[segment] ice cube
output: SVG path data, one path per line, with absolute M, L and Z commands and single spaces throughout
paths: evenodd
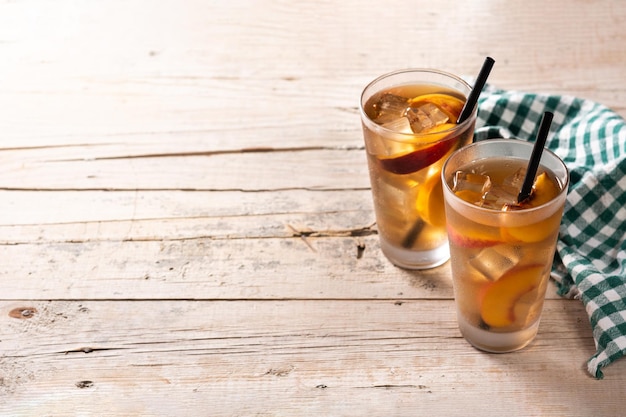
M 491 180 L 489 176 L 480 174 L 470 173 L 472 172 L 457 171 L 454 178 L 453 187 L 453 192 L 466 191 L 470 191 L 478 194 L 482 196 L 491 189 Z
M 413 133 L 409 121 L 406 117 L 402 117 L 382 124 L 382 126 L 395 132 L 410 134 Z
M 469 264 L 486 278 L 493 282 L 516 266 L 522 257 L 522 252 L 521 248 L 517 246 L 500 244 L 482 249 L 478 254 L 469 260 Z
M 503 180 L 503 185 L 516 188 L 518 191 L 521 190 L 527 171 L 526 167 L 521 167 L 514 173 Z
M 483 195 L 481 207 L 497 210 L 505 210 L 510 206 L 517 205 L 517 198 L 519 193 L 519 189 L 511 186 L 501 185 L 494 185 Z
M 408 105 L 408 100 L 407 98 L 390 93 L 385 93 L 380 96 L 377 102 L 373 105 L 374 113 L 373 121 L 381 125 L 404 118 Z
M 415 210 L 415 202 L 417 198 L 418 182 L 411 180 L 407 180 L 396 175 L 388 174 L 390 175 L 383 174 L 377 179 L 378 194 L 377 198 L 381 207 L 384 207 L 385 212 L 384 215 L 386 219 L 384 223 L 388 233 L 392 233 L 395 235 L 401 235 L 410 222 Z
M 414 133 L 419 133 L 423 131 L 448 122 L 449 118 L 446 113 L 442 111 L 439 107 L 432 103 L 426 102 L 428 103 L 422 103 L 418 106 L 412 106 L 407 109 L 406 114 L 412 129 Z

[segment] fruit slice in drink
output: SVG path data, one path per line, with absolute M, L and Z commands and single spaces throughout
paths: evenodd
M 488 228 L 490 229 L 472 227 L 469 223 L 465 225 L 460 225 L 454 228 L 448 226 L 448 239 L 455 245 L 462 248 L 483 248 L 493 246 L 501 243 L 501 237 L 497 228 Z
M 555 213 L 555 215 L 536 223 L 527 226 L 502 228 L 502 236 L 508 241 L 512 242 L 516 241 L 530 243 L 543 241 L 553 235 L 560 223 L 561 217 L 559 213 Z M 519 205 L 523 208 L 531 208 L 540 206 L 552 200 L 559 194 L 560 190 L 555 182 L 550 179 L 547 173 L 543 172 L 536 178 L 530 198 Z
M 488 325 L 492 327 L 503 327 L 511 325 L 516 321 L 515 312 L 515 308 L 517 301 L 527 293 L 538 287 L 543 277 L 544 266 L 540 265 L 533 265 L 513 269 L 485 288 L 480 307 L 482 320 Z
M 433 93 L 431 94 L 426 94 L 413 98 L 408 101 L 411 109 L 428 108 L 435 106 L 440 111 L 445 114 L 451 123 L 456 123 L 464 105 L 464 101 L 450 95 L 438 93 Z
M 443 193 L 441 177 L 439 172 L 434 172 L 429 176 L 421 186 L 418 194 L 416 206 L 419 216 L 427 223 L 436 227 L 445 227 L 445 209 L 443 201 Z
M 423 169 L 433 164 L 443 158 L 456 144 L 457 140 L 453 138 L 443 140 L 447 135 L 445 131 L 454 128 L 455 125 L 446 123 L 432 128 L 427 133 L 431 134 L 440 133 L 429 138 L 434 143 L 428 143 L 423 145 L 419 144 L 414 145 L 419 149 L 406 153 L 393 155 L 390 157 L 385 157 L 379 158 L 379 162 L 384 170 L 401 175 L 413 173 Z
M 400 129 L 400 126 L 408 126 L 411 132 L 425 136 L 426 143 L 414 143 L 415 149 L 411 151 L 379 159 L 383 169 L 401 175 L 419 171 L 437 162 L 453 148 L 457 141 L 451 137 L 444 141 L 448 135 L 447 131 L 455 128 L 457 120 L 465 101 L 451 95 L 438 93 L 430 93 L 417 96 L 406 101 L 404 111 L 400 110 L 403 105 L 403 98 L 388 94 L 382 96 L 381 101 L 377 106 L 379 119 L 384 115 L 384 127 Z M 392 121 L 389 115 L 393 110 L 398 118 Z

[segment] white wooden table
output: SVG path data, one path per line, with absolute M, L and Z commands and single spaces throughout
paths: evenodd
M 626 359 L 607 368 L 602 382 L 587 375 L 585 362 L 596 351 L 582 302 L 560 298 L 551 289 L 537 340 L 522 352 L 502 355 L 484 354 L 468 346 L 457 329 L 448 265 L 420 273 L 394 268 L 379 251 L 357 105 L 363 85 L 382 73 L 406 67 L 434 67 L 463 75 L 475 75 L 487 54 L 497 59 L 490 81 L 501 88 L 574 95 L 598 101 L 626 116 L 626 3 L 616 0 L 377 2 L 369 1 L 137 0 L 0 0 L 0 416 L 474 416 L 530 415 L 611 416 L 623 414 Z

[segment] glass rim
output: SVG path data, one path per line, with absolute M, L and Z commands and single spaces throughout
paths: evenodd
M 568 168 L 564 161 L 550 149 L 544 148 L 542 155 L 542 159 L 546 155 L 554 159 L 556 163 L 562 166 L 564 179 L 562 183 L 562 188 L 557 196 L 541 205 L 535 207 L 525 208 L 509 211 L 498 210 L 477 206 L 458 197 L 451 189 L 445 176 L 446 169 L 450 161 L 456 156 L 472 148 L 484 146 L 488 144 L 512 144 L 519 147 L 528 148 L 531 152 L 534 145 L 535 144 L 524 140 L 515 138 L 496 138 L 492 139 L 486 139 L 472 143 L 454 151 L 444 162 L 441 171 L 441 177 L 444 188 L 444 195 L 448 194 L 454 199 L 455 203 L 482 213 L 505 213 L 508 215 L 517 215 L 522 216 L 537 211 L 542 210 L 564 197 L 567 193 L 569 189 L 570 179 L 570 173 Z M 540 163 L 540 165 L 550 169 L 555 175 L 560 182 L 563 179 L 553 170 Z M 499 155 L 492 155 L 481 159 L 497 158 Z M 517 159 L 522 159 L 509 155 L 500 155 L 503 157 L 509 157 Z
M 445 71 L 432 68 L 406 68 L 392 71 L 381 75 L 368 83 L 364 88 L 360 96 L 359 109 L 362 121 L 366 122 L 368 128 L 394 136 L 394 138 L 385 138 L 391 140 L 398 142 L 413 141 L 416 137 L 423 138 L 427 138 L 437 136 L 444 134 L 444 138 L 431 142 L 433 143 L 448 140 L 448 134 L 454 132 L 464 130 L 476 120 L 478 106 L 476 105 L 470 117 L 460 124 L 457 124 L 453 127 L 445 130 L 423 134 L 419 133 L 409 133 L 399 132 L 385 127 L 374 122 L 366 113 L 364 109 L 364 99 L 365 93 L 377 83 L 385 79 L 398 75 L 416 73 L 426 73 L 438 75 L 449 78 L 457 82 L 466 87 L 470 92 L 473 87 L 469 83 L 458 76 Z M 406 83 L 403 85 L 410 85 L 410 83 Z M 429 140 L 425 142 L 431 143 Z

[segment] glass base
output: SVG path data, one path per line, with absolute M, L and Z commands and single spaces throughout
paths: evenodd
M 492 353 L 504 353 L 516 351 L 525 347 L 534 339 L 538 331 L 539 319 L 528 328 L 514 332 L 499 333 L 493 332 L 478 328 L 470 324 L 459 313 L 457 317 L 460 330 L 466 340 L 477 349 Z
M 441 265 L 449 259 L 450 255 L 448 242 L 446 241 L 440 247 L 426 251 L 419 251 L 397 247 L 390 244 L 381 237 L 380 242 L 382 253 L 395 265 L 405 269 L 416 270 L 433 268 Z

